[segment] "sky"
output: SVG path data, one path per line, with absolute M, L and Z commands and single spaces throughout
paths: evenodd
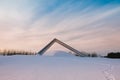
M 102 54 L 113 51 L 120 51 L 120 0 L 0 0 L 0 49 L 11 49 L 35 51 L 39 51 L 41 49 L 53 39 L 56 38 L 68 44 L 76 49 L 81 51 L 92 52 L 96 52 Z M 56 49 L 59 47 L 53 47 Z

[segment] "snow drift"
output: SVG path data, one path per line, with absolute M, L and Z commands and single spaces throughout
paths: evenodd
M 59 50 L 54 50 L 56 51 L 52 51 L 42 54 L 45 56 L 50 56 L 63 57 L 74 57 L 75 55 L 71 53 L 73 52 L 67 52 Z

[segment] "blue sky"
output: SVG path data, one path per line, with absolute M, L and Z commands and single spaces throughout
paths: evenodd
M 75 48 L 82 51 L 93 52 L 104 53 L 112 51 L 120 51 L 119 47 L 120 37 L 119 39 L 120 33 L 120 4 L 120 0 L 0 0 L 0 49 L 12 49 L 25 50 L 38 51 L 54 38 L 57 38 L 69 44 Z

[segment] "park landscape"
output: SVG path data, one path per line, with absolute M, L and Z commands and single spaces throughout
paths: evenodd
M 120 36 L 120 1 L 118 0 L 0 0 L 0 80 L 120 80 Z

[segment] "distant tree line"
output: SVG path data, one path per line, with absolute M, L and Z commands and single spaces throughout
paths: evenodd
M 95 52 L 91 53 L 83 52 L 81 52 L 87 56 L 85 57 L 99 57 L 112 58 L 120 58 L 120 52 L 113 52 L 107 53 L 107 56 L 102 56 L 98 54 Z M 79 56 L 78 54 L 77 56 Z
M 95 52 L 90 53 L 86 52 L 82 51 L 84 52 L 81 52 L 81 53 L 86 55 L 86 57 L 100 57 L 100 55 L 99 55 Z M 80 55 L 75 55 L 78 56 L 82 56 Z
M 11 50 L 0 50 L 0 55 L 6 56 L 17 55 L 35 55 L 37 53 L 33 52 L 23 51 Z
M 10 50 L 0 50 L 0 55 L 6 56 L 17 55 L 36 55 L 37 53 L 36 52 L 24 51 Z M 120 52 L 111 52 L 106 54 L 108 55 L 106 56 L 104 56 L 105 58 L 120 58 Z M 103 57 L 103 56 L 99 55 L 98 54 L 94 52 L 93 53 L 81 52 L 87 56 L 85 57 Z M 77 55 L 75 56 L 79 56 L 81 55 Z
M 104 57 L 111 58 L 120 58 L 120 52 L 111 52 L 107 54 L 108 55 Z

